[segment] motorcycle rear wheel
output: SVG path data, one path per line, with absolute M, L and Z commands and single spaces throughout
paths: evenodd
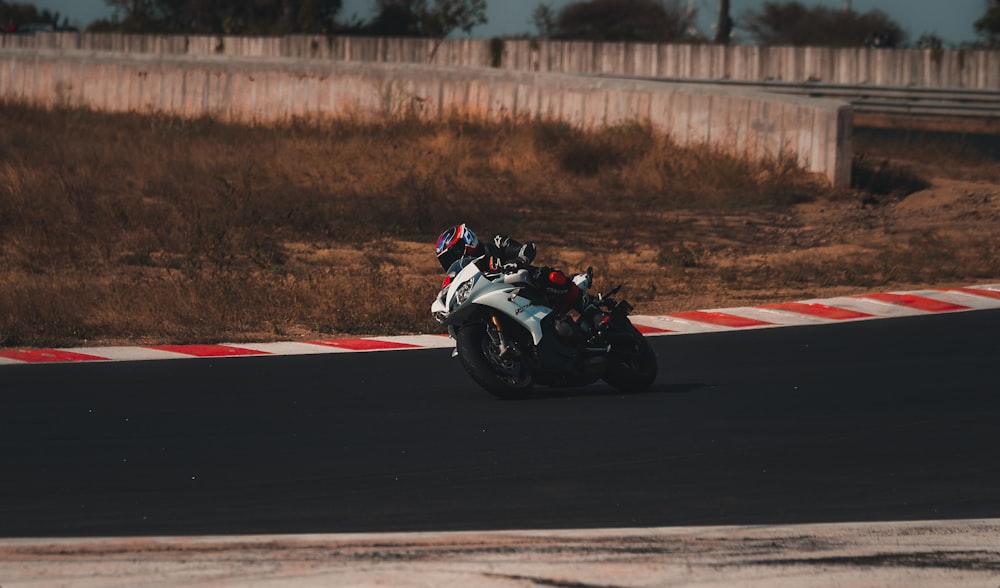
M 499 398 L 506 399 L 514 399 L 526 397 L 532 392 L 534 383 L 533 362 L 528 351 L 529 344 L 524 341 L 525 337 L 515 329 L 505 329 L 505 335 L 511 348 L 505 355 L 501 356 L 499 349 L 487 332 L 489 326 L 485 324 L 471 324 L 456 332 L 456 345 L 460 361 L 473 380 L 488 392 Z

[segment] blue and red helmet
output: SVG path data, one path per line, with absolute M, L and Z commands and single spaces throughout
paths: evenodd
M 448 229 L 439 236 L 436 246 L 436 255 L 445 272 L 457 261 L 465 257 L 476 257 L 484 254 L 484 247 L 479 241 L 474 232 L 463 223 Z

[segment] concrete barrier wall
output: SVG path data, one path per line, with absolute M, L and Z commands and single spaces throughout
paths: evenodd
M 175 36 L 72 33 L 40 33 L 33 35 L 0 35 L 0 47 L 114 51 L 170 54 L 305 58 L 344 61 L 435 64 L 445 66 L 499 67 L 510 70 L 567 73 L 596 73 L 659 77 L 753 81 L 820 82 L 837 84 L 943 88 L 1000 89 L 1000 50 L 902 50 L 862 48 L 723 46 L 714 45 L 614 43 L 508 40 L 494 46 L 490 40 L 470 39 L 371 38 L 348 36 L 329 37 L 300 35 L 283 37 Z
M 824 175 L 835 185 L 847 185 L 850 180 L 851 140 L 851 108 L 847 103 L 732 90 L 713 92 L 696 86 L 607 79 L 598 80 L 558 74 L 504 71 L 487 68 L 448 68 L 409 64 L 381 64 L 257 58 L 203 57 L 0 49 L 0 98 L 48 107 L 80 107 L 119 112 L 164 113 L 186 117 L 212 116 L 230 122 L 261 123 L 284 121 L 293 118 L 369 117 L 407 114 L 430 118 L 457 115 L 489 118 L 555 119 L 586 128 L 635 121 L 649 124 L 683 144 L 714 144 L 728 152 L 759 158 L 791 155 L 811 171 Z

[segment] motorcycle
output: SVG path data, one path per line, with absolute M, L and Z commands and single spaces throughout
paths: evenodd
M 648 342 L 628 319 L 632 306 L 626 301 L 613 299 L 622 286 L 614 287 L 608 294 L 594 296 L 576 319 L 555 309 L 541 289 L 534 285 L 526 268 L 496 273 L 487 271 L 486 257 L 460 259 L 449 271 L 450 276 L 432 304 L 431 311 L 435 319 L 446 326 L 456 345 L 454 354 L 475 382 L 491 394 L 506 399 L 530 397 L 535 384 L 556 387 L 575 387 L 589 385 L 601 379 L 623 393 L 642 392 L 651 386 L 657 375 L 657 357 Z M 594 271 L 589 267 L 585 275 L 588 284 Z

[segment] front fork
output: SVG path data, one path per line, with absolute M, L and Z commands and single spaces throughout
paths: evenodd
M 486 327 L 486 331 L 492 342 L 498 349 L 498 357 L 503 358 L 510 351 L 510 347 L 507 343 L 501 324 L 496 314 L 490 313 L 490 320 Z

